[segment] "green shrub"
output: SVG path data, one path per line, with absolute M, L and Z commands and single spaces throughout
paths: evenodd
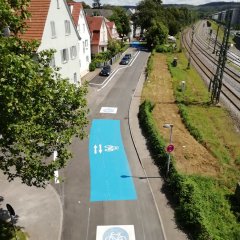
M 210 178 L 197 176 L 188 176 L 178 173 L 175 167 L 174 161 L 172 161 L 168 177 L 166 180 L 167 187 L 176 205 L 176 218 L 179 224 L 190 233 L 192 239 L 201 240 L 208 240 L 210 239 L 223 240 L 227 239 L 232 240 L 240 240 L 240 229 L 235 217 L 231 211 L 229 203 L 225 196 L 226 192 L 218 185 L 217 181 Z M 166 170 L 166 166 L 168 155 L 165 150 L 165 142 L 159 133 L 154 121 L 152 114 L 152 111 L 155 105 L 150 101 L 146 100 L 140 105 L 138 117 L 140 125 L 147 140 L 148 147 L 156 164 L 159 168 L 159 170 Z
M 89 71 L 94 71 L 96 68 L 96 64 L 93 60 L 89 65 Z

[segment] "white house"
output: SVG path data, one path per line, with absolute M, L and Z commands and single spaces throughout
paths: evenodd
M 31 40 L 35 39 L 40 41 L 40 45 L 38 51 L 49 49 L 55 49 L 55 52 L 52 64 L 60 68 L 60 72 L 63 78 L 68 78 L 71 83 L 81 84 L 80 72 L 79 53 L 78 41 L 80 40 L 80 36 L 75 26 L 70 12 L 67 4 L 65 0 L 46 0 L 42 1 L 36 0 L 31 0 L 30 5 L 28 9 L 31 14 L 31 18 L 27 20 L 28 30 L 21 37 L 26 40 Z
M 81 77 L 88 73 L 89 69 L 89 65 L 91 61 L 91 43 L 90 32 L 86 18 L 83 8 L 82 4 L 79 2 L 68 2 L 73 19 L 78 32 L 81 38 L 79 41 L 79 53 L 80 71 Z
M 96 54 L 98 53 L 107 51 L 108 39 L 109 34 L 108 32 L 108 28 L 106 24 L 105 19 L 103 16 L 97 16 L 89 17 L 91 16 L 86 16 L 88 24 L 91 34 L 91 50 L 92 54 Z

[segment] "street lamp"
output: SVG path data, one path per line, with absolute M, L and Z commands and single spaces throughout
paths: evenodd
M 172 144 L 172 132 L 173 124 L 172 124 L 167 123 L 162 126 L 165 128 L 169 128 L 170 130 L 170 136 L 168 148 L 167 147 L 168 155 L 167 170 L 167 176 L 169 172 L 170 162 L 170 152 L 172 152 L 174 148 Z

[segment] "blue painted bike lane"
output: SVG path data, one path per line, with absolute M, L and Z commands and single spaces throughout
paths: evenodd
M 124 148 L 121 135 L 120 120 L 98 119 L 94 119 L 92 123 L 90 131 L 89 152 L 90 162 L 90 189 L 90 202 L 101 201 L 131 200 L 136 200 L 137 196 L 128 161 Z

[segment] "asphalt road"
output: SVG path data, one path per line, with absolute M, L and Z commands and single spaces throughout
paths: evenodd
M 97 228 L 115 225 L 120 226 L 124 229 L 131 231 L 129 240 L 160 240 L 164 239 L 160 221 L 151 191 L 136 153 L 130 134 L 128 120 L 128 114 L 131 98 L 134 92 L 141 74 L 145 69 L 145 67 L 149 53 L 143 51 L 134 53 L 133 61 L 127 66 L 118 66 L 108 78 L 98 76 L 90 82 L 89 106 L 90 110 L 89 118 L 90 122 L 88 132 L 93 119 L 112 119 L 120 120 L 121 134 L 124 147 L 132 175 L 126 177 L 131 177 L 134 183 L 137 195 L 137 200 L 105 201 L 90 202 L 90 193 L 91 187 L 90 182 L 91 178 L 90 174 L 89 151 L 89 138 L 82 141 L 75 139 L 70 147 L 73 154 L 73 158 L 65 169 L 59 175 L 65 180 L 56 186 L 63 204 L 64 215 L 62 237 L 63 240 L 101 240 L 105 240 L 99 231 L 97 239 Z M 117 114 L 107 113 L 100 113 L 101 107 L 112 107 L 117 108 Z M 119 236 L 114 239 L 125 240 L 125 238 L 120 238 Z

